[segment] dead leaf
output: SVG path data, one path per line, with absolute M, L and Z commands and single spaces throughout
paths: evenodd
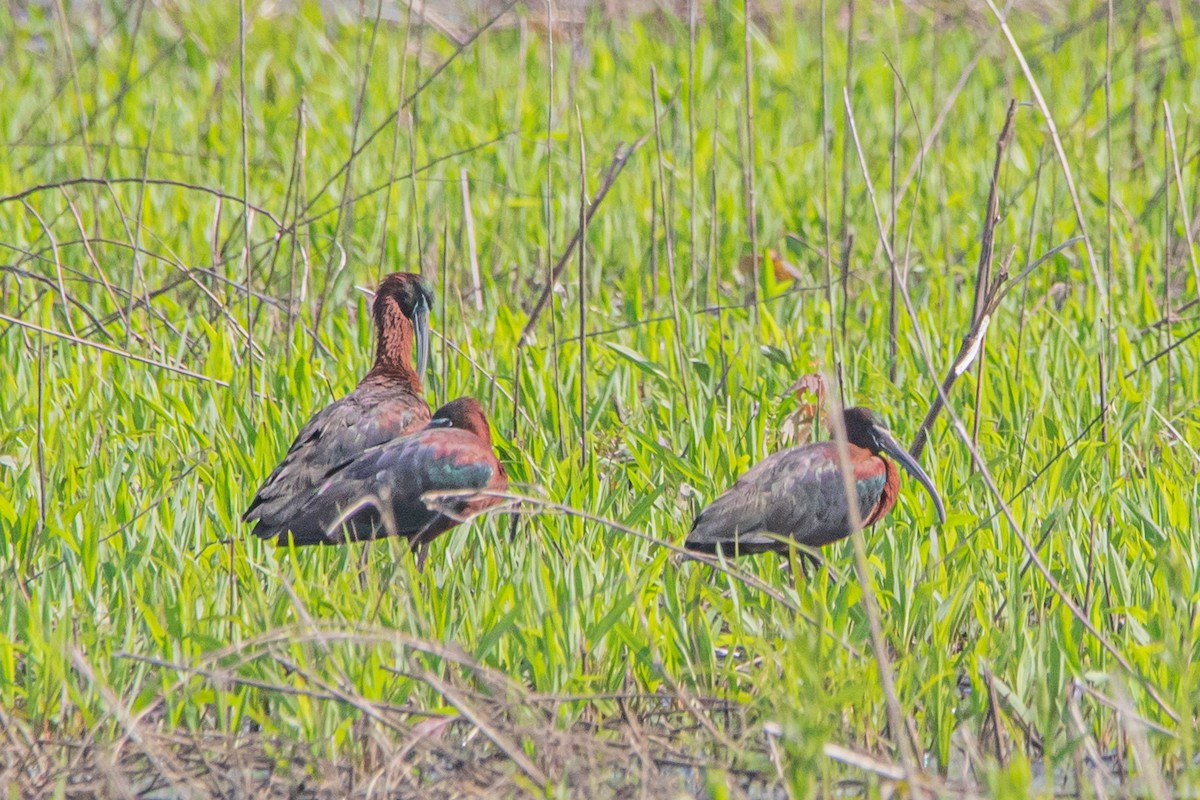
M 795 393 L 798 400 L 804 401 L 806 395 L 812 395 L 820 404 L 825 398 L 825 383 L 823 375 L 818 372 L 804 374 L 790 386 L 787 391 Z
M 1056 282 L 1049 288 L 1048 297 L 1053 304 L 1056 310 L 1061 310 L 1065 304 L 1070 292 L 1070 288 L 1068 284 L 1064 282 Z
M 824 378 L 820 373 L 809 373 L 800 377 L 789 387 L 788 391 L 794 393 L 800 403 L 796 410 L 786 417 L 780 427 L 780 432 L 785 442 L 790 445 L 803 443 L 809 441 L 813 433 L 814 423 L 824 403 L 826 388 Z
M 777 280 L 782 281 L 788 280 L 797 281 L 802 278 L 800 271 L 793 263 L 784 260 L 778 249 L 769 248 L 759 255 L 759 262 L 764 272 L 769 268 Z M 752 276 L 756 273 L 753 257 L 749 254 L 744 254 L 739 258 L 737 270 L 743 275 Z
M 771 258 L 774 275 L 777 281 L 790 281 L 797 282 L 801 281 L 803 277 L 798 267 L 793 263 L 782 258 L 781 254 L 776 249 L 772 249 L 768 251 Z

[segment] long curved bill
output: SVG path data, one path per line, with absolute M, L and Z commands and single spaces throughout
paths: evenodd
M 413 324 L 416 344 L 417 358 L 417 372 L 422 381 L 427 367 L 430 345 L 429 310 L 424 297 L 418 299 L 413 312 Z
M 944 505 L 931 479 L 923 470 L 914 458 L 886 431 L 879 431 L 879 438 L 882 449 L 898 463 L 915 479 L 924 487 L 934 502 L 940 522 L 944 524 L 946 520 Z

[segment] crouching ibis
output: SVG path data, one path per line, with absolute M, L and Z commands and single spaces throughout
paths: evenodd
M 464 397 L 440 407 L 423 429 L 369 448 L 332 469 L 306 502 L 294 506 L 286 521 L 271 533 L 281 545 L 291 539 L 296 545 L 333 544 L 391 536 L 405 537 L 413 549 L 424 553 L 424 545 L 471 516 L 498 504 L 502 499 L 492 494 L 507 489 L 507 474 L 493 452 L 490 430 L 485 413 L 476 400 Z

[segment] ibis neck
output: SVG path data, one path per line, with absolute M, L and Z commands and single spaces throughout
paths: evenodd
M 401 383 L 418 395 L 422 392 L 422 380 L 415 370 L 412 359 L 414 340 L 414 330 L 412 322 L 402 312 L 396 302 L 388 302 L 377 317 L 377 343 L 375 363 L 362 382 L 381 382 Z
M 862 524 L 864 528 L 872 525 L 890 512 L 897 502 L 899 491 L 899 470 L 893 462 L 880 455 L 875 455 L 884 463 L 885 475 L 885 483 L 878 501 Z

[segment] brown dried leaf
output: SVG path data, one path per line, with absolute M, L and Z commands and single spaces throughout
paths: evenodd
M 764 272 L 769 268 L 772 272 L 778 281 L 790 280 L 796 281 L 802 278 L 798 268 L 793 264 L 784 260 L 778 250 L 774 248 L 769 248 L 759 255 L 759 262 Z M 739 259 L 737 269 L 741 273 L 750 277 L 756 273 L 754 262 L 750 254 L 744 254 Z
M 805 419 L 804 409 L 797 409 L 783 419 L 780 428 L 781 445 L 788 447 L 797 445 L 808 441 L 812 434 L 813 423 L 811 419 Z
M 809 373 L 800 377 L 787 390 L 793 392 L 800 402 L 798 408 L 786 417 L 780 427 L 780 433 L 787 444 L 797 444 L 809 441 L 812 437 L 814 424 L 824 402 L 826 388 L 823 376 L 819 373 Z
M 781 281 L 790 281 L 797 282 L 801 281 L 803 277 L 798 266 L 793 263 L 782 258 L 778 251 L 773 249 L 769 251 L 772 258 L 772 264 L 776 280 Z
M 825 383 L 823 375 L 818 372 L 804 374 L 790 386 L 787 391 L 795 393 L 798 400 L 804 401 L 806 394 L 812 395 L 818 403 L 823 402 L 825 395 Z

